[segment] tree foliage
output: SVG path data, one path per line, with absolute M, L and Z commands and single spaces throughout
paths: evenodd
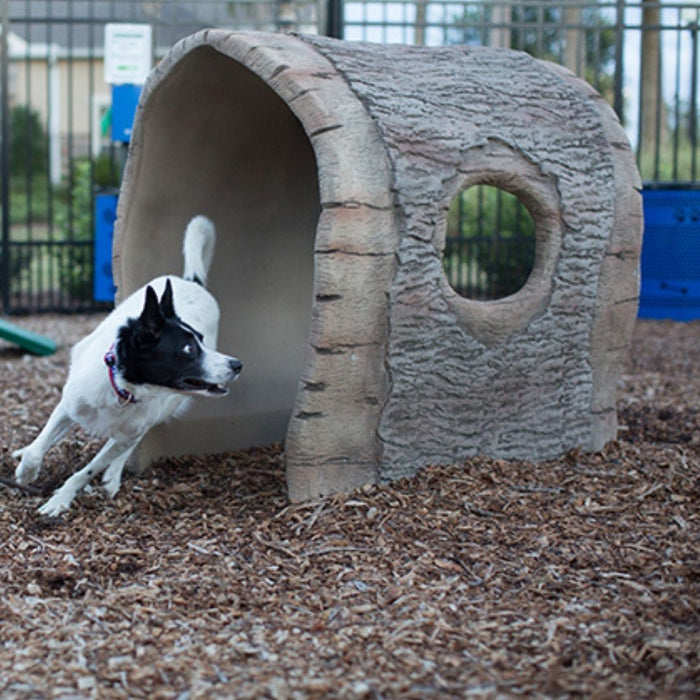
M 10 172 L 13 176 L 29 174 L 33 176 L 46 173 L 48 161 L 48 140 L 38 113 L 26 105 L 14 107 L 10 115 Z

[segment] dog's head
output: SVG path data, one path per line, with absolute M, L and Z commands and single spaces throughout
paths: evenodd
M 168 279 L 160 301 L 151 286 L 147 286 L 143 311 L 138 318 L 128 320 L 118 333 L 117 354 L 120 371 L 125 380 L 134 384 L 152 384 L 188 393 L 210 396 L 222 396 L 228 393 L 226 383 L 236 379 L 241 372 L 242 364 L 239 360 L 207 348 L 203 344 L 202 334 L 184 322 L 175 313 L 171 283 Z

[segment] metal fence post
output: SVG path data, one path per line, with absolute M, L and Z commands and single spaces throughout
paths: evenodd
M 697 19 L 690 26 L 692 42 L 692 53 L 689 116 L 689 137 L 691 148 L 691 180 L 697 179 L 697 118 L 698 62 L 698 33 L 699 25 Z
M 0 258 L 1 267 L 0 272 L 0 283 L 2 295 L 2 309 L 6 312 L 9 307 L 10 279 L 10 253 L 9 236 L 10 232 L 9 189 L 9 65 L 8 45 L 9 25 L 9 0 L 2 0 L 1 13 L 2 36 L 0 40 L 0 49 L 2 53 L 2 62 L 0 74 L 1 89 L 0 124 L 1 151 L 0 158 L 0 196 L 2 203 L 2 242 Z
M 624 26 L 625 0 L 617 0 L 616 7 L 615 34 L 616 32 L 615 47 L 614 90 L 613 105 L 614 110 L 623 124 L 624 122 L 623 72 L 623 62 Z
M 334 38 L 343 39 L 343 21 L 342 12 L 343 14 L 342 0 L 327 0 L 327 10 L 326 33 L 327 36 Z

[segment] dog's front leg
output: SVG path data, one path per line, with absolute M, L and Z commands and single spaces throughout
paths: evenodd
M 102 483 L 104 489 L 107 495 L 112 499 L 120 489 L 122 473 L 128 459 L 136 445 L 140 441 L 140 437 L 136 443 L 125 455 L 121 455 L 112 462 L 103 474 Z
M 27 484 L 35 480 L 38 476 L 45 453 L 68 432 L 74 423 L 65 409 L 63 400 L 61 400 L 52 413 L 46 424 L 34 441 L 25 447 L 13 452 L 13 457 L 22 459 L 15 472 L 15 480 L 20 484 Z
M 103 472 L 109 466 L 121 462 L 122 467 L 134 449 L 137 443 L 130 443 L 126 444 L 110 439 L 90 462 L 82 469 L 71 476 L 39 510 L 40 514 L 51 516 L 58 516 L 69 508 L 76 495 L 86 486 L 93 477 Z

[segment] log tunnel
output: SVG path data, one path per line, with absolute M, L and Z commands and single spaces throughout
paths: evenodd
M 142 92 L 119 202 L 113 257 L 119 300 L 158 274 L 180 274 L 182 233 L 191 216 L 204 213 L 215 222 L 219 238 L 209 286 L 222 307 L 218 348 L 242 358 L 245 372 L 226 399 L 198 402 L 187 419 L 158 427 L 145 438 L 138 458 L 141 466 L 162 455 L 219 452 L 284 440 L 290 498 L 298 500 L 409 474 L 430 462 L 462 459 L 476 452 L 509 458 L 544 459 L 574 448 L 597 449 L 615 436 L 614 383 L 622 365 L 635 318 L 641 224 L 638 174 L 622 128 L 598 95 L 571 74 L 516 52 L 459 47 L 440 49 L 355 45 L 316 37 L 207 30 L 179 42 L 151 74 Z M 441 264 L 447 206 L 456 192 L 479 181 L 494 184 L 517 195 L 530 210 L 537 226 L 536 263 L 525 288 L 505 299 L 481 304 L 458 298 L 446 282 Z

